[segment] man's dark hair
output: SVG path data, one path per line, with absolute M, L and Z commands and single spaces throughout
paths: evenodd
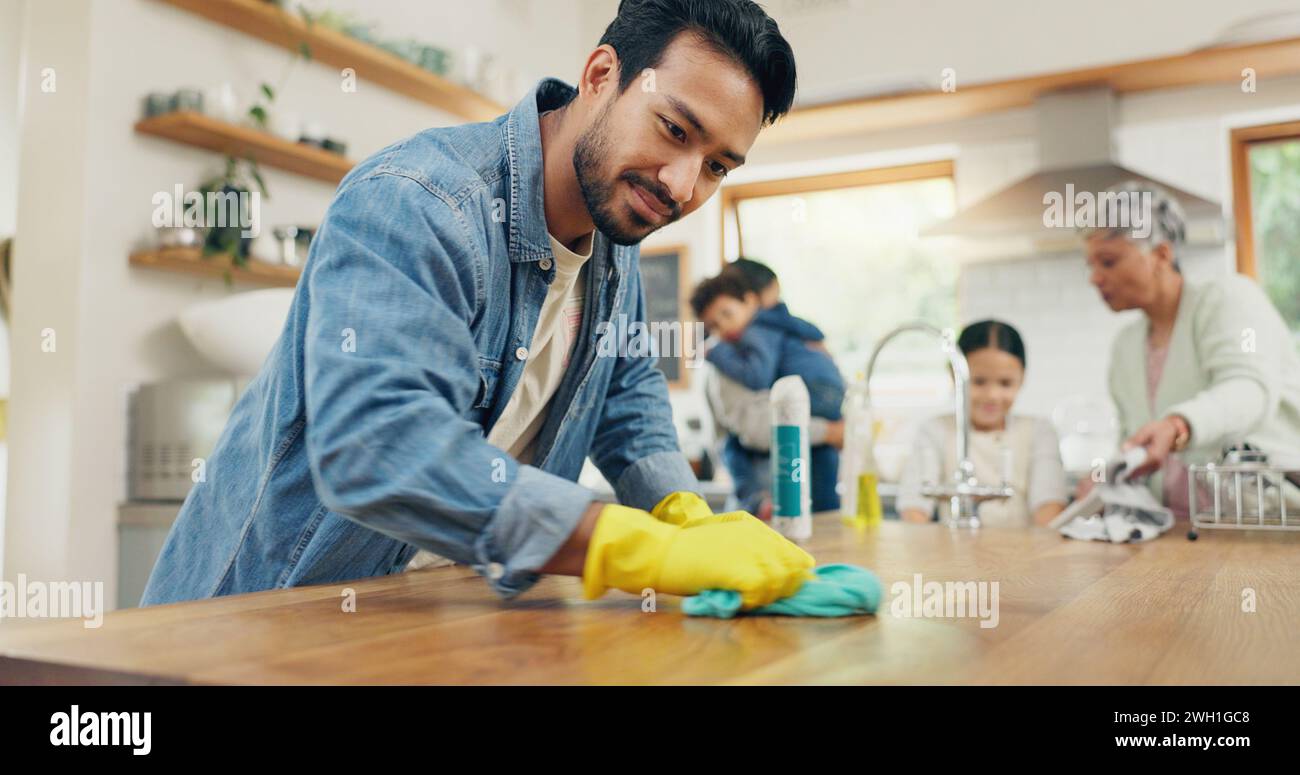
M 742 274 L 755 292 L 760 292 L 777 280 L 777 276 L 773 270 L 764 263 L 744 257 L 739 257 L 729 266 Z
M 616 18 L 608 26 L 599 42 L 613 47 L 620 60 L 620 95 L 645 69 L 660 66 L 664 51 L 680 32 L 694 32 L 719 53 L 736 61 L 753 77 L 763 96 L 763 124 L 768 126 L 790 110 L 796 89 L 796 70 L 793 52 L 774 21 L 753 0 L 621 0 Z
M 701 319 L 705 311 L 718 297 L 729 296 L 743 301 L 746 294 L 754 292 L 742 274 L 733 268 L 728 268 L 718 275 L 703 281 L 698 285 L 691 296 L 690 303 L 697 319 Z

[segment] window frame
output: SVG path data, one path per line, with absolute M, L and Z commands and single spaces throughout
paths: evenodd
M 734 223 L 738 255 L 744 256 L 743 235 L 738 213 L 739 203 L 745 200 L 808 193 L 817 193 L 839 189 L 863 187 L 937 178 L 954 179 L 954 164 L 951 158 L 896 166 L 873 168 L 738 184 L 721 187 L 720 196 L 720 230 L 719 251 L 720 265 L 725 268 L 728 263 L 727 248 L 728 220 Z
M 1232 165 L 1233 191 L 1233 210 L 1236 232 L 1236 266 L 1239 273 L 1258 279 L 1258 265 L 1254 240 L 1249 153 L 1251 148 L 1256 145 L 1300 139 L 1300 120 L 1236 128 L 1230 131 L 1230 149 Z

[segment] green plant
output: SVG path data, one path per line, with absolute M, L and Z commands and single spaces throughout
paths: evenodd
M 251 121 L 259 128 L 265 130 L 267 125 L 268 117 L 268 109 L 274 101 L 278 92 L 291 73 L 298 60 L 310 61 L 313 57 L 311 46 L 304 40 L 300 40 L 278 84 L 274 87 L 269 83 L 264 81 L 259 84 L 259 99 L 250 107 L 248 114 Z M 307 9 L 299 5 L 297 10 L 309 27 L 314 25 L 316 20 Z M 282 7 L 281 3 L 275 4 Z
M 269 198 L 265 185 L 255 160 L 226 156 L 224 171 L 201 184 L 198 190 L 206 204 L 213 195 L 234 195 L 239 206 L 233 223 L 228 222 L 223 225 L 209 225 L 201 254 L 205 257 L 221 254 L 228 255 L 233 266 L 245 266 L 248 260 L 247 240 L 242 235 L 243 223 L 249 221 L 252 215 L 244 210 L 245 198 L 242 194 L 251 193 L 254 185 L 261 196 Z
M 239 194 L 251 192 L 254 184 L 262 198 L 270 198 L 257 161 L 250 157 L 242 158 L 226 155 L 224 172 L 202 183 L 199 190 L 206 202 L 210 194 Z M 310 44 L 301 40 L 275 87 L 263 80 L 258 87 L 258 98 L 250 107 L 247 113 L 248 121 L 259 130 L 268 131 L 268 116 L 277 95 L 299 59 L 312 60 Z M 246 266 L 248 259 L 247 240 L 241 235 L 242 227 L 237 225 L 211 226 L 205 239 L 202 254 L 205 258 L 214 255 L 228 255 L 234 267 Z M 309 26 L 315 22 L 308 10 L 299 5 L 298 10 Z M 242 224 L 245 214 L 242 209 L 244 199 L 240 196 L 241 208 L 238 221 Z M 231 282 L 230 272 L 226 272 L 226 281 Z M 283 2 L 273 3 L 283 8 Z

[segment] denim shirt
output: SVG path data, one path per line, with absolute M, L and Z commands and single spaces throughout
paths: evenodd
M 699 487 L 678 446 L 664 378 L 651 357 L 611 356 L 596 335 L 625 314 L 627 322 L 646 319 L 637 247 L 616 246 L 597 231 L 588 272 L 587 301 L 573 358 L 549 406 L 532 465 L 522 465 L 485 439 L 520 380 L 542 303 L 555 272 L 543 207 L 543 163 L 538 114 L 567 103 L 577 92 L 559 80 L 544 79 L 510 112 L 490 122 L 427 130 L 376 153 L 345 176 L 314 239 L 284 328 L 268 359 L 238 401 L 206 465 L 206 476 L 190 491 L 149 579 L 142 606 L 301 585 L 329 583 L 400 572 L 420 547 L 477 569 L 504 598 L 516 595 L 540 579 L 537 571 L 565 542 L 596 495 L 575 483 L 588 454 L 625 504 L 647 510 L 670 492 Z

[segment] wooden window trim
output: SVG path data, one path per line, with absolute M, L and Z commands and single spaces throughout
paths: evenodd
M 1252 210 L 1249 152 L 1254 145 L 1300 138 L 1300 121 L 1286 122 L 1233 129 L 1230 134 L 1233 186 L 1233 210 L 1236 227 L 1236 260 L 1238 272 L 1254 278 L 1258 278 L 1258 264 L 1255 253 Z
M 734 218 L 739 255 L 744 255 L 743 238 L 738 215 L 738 205 L 743 200 L 913 181 L 936 178 L 953 178 L 955 165 L 951 159 L 912 164 L 740 184 L 723 187 L 720 192 L 720 260 L 722 267 L 727 264 L 726 237 L 728 220 Z

